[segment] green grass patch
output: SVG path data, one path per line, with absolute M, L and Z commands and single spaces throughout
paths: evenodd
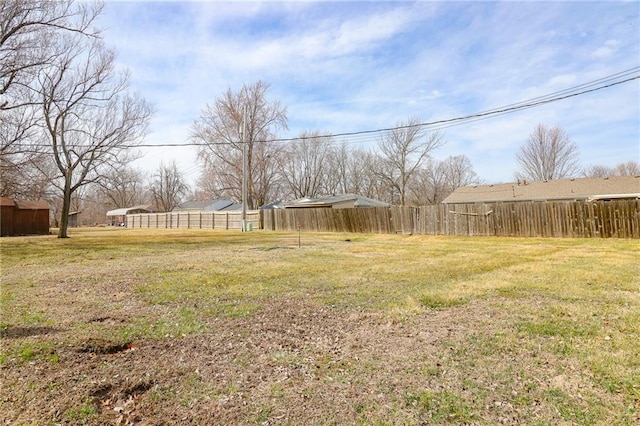
M 416 410 L 419 414 L 419 418 L 422 422 L 429 423 L 448 423 L 457 424 L 466 423 L 474 420 L 473 412 L 464 397 L 453 392 L 447 391 L 436 391 L 426 390 L 416 394 L 409 394 L 405 396 L 406 406 L 411 409 Z
M 443 309 L 466 304 L 468 301 L 468 299 L 459 297 L 450 297 L 445 294 L 439 295 L 423 295 L 420 299 L 421 304 L 426 307 L 436 309 Z
M 24 363 L 39 360 L 49 362 L 54 364 L 59 362 L 59 356 L 55 349 L 54 343 L 49 342 L 37 342 L 33 343 L 24 343 L 6 348 L 3 344 L 3 349 L 0 355 L 0 365 L 6 364 L 10 359 L 14 359 L 19 363 Z
M 65 415 L 65 418 L 69 421 L 83 423 L 87 421 L 93 417 L 99 412 L 95 404 L 89 403 L 84 405 L 70 409 Z

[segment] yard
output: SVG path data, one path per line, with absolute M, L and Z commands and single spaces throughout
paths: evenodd
M 297 233 L 186 230 L 71 229 L 71 239 L 61 241 L 52 236 L 1 239 L 1 286 L 0 420 L 5 424 L 195 424 L 340 424 L 533 424 L 626 425 L 640 422 L 640 241 L 620 239 L 555 239 L 302 233 L 300 248 Z

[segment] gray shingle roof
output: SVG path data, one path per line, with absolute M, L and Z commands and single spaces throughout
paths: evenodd
M 458 204 L 480 202 L 544 201 L 549 200 L 579 200 L 625 198 L 640 198 L 640 176 L 619 176 L 621 177 L 563 179 L 547 181 L 515 182 L 501 184 L 469 186 L 458 188 L 442 202 L 446 204 Z
M 218 200 L 194 201 L 190 201 L 182 203 L 172 210 L 174 211 L 217 211 L 222 210 L 234 204 L 233 200 L 223 199 L 216 199 Z
M 381 201 L 354 194 L 343 194 L 341 195 L 337 195 L 310 199 L 308 198 L 304 198 L 293 201 L 285 205 L 285 208 L 318 207 L 327 207 L 346 202 L 353 201 L 353 207 L 388 207 L 389 204 Z

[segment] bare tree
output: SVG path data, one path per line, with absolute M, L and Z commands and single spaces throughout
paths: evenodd
M 330 157 L 332 137 L 323 136 L 317 131 L 309 132 L 304 130 L 297 139 L 291 142 L 284 150 L 279 167 L 287 191 L 294 198 L 322 196 L 326 186 L 329 163 L 326 160 Z
M 445 164 L 439 160 L 430 159 L 427 163 L 416 172 L 416 177 L 411 186 L 411 200 L 414 205 L 422 206 L 427 205 L 434 205 L 440 203 L 449 194 L 448 190 Z
M 249 169 L 251 178 L 250 192 L 252 195 L 252 203 L 248 203 L 248 208 L 257 208 L 273 200 L 278 199 L 282 192 L 282 182 L 278 167 L 282 154 L 282 146 L 275 143 L 259 143 L 254 147 L 252 155 L 253 156 L 252 167 Z
M 477 184 L 481 181 L 474 170 L 472 164 L 468 157 L 464 155 L 458 155 L 456 156 L 449 156 L 441 163 L 444 170 L 444 174 L 447 190 L 451 192 L 460 187 Z
M 332 146 L 324 162 L 325 174 L 324 192 L 328 194 L 342 194 L 351 193 L 373 198 L 383 199 L 388 191 L 385 190 L 386 184 L 382 183 L 377 173 L 381 160 L 372 150 L 360 148 L 349 148 L 344 142 L 337 146 Z
M 104 179 L 104 173 L 116 164 L 122 164 L 132 159 L 127 150 L 133 145 L 140 142 L 145 134 L 152 111 L 144 100 L 127 92 L 128 74 L 115 73 L 115 54 L 104 47 L 101 40 L 71 38 L 59 41 L 67 47 L 67 53 L 56 58 L 55 63 L 45 69 L 38 79 L 44 119 L 44 134 L 48 141 L 53 158 L 60 174 L 60 179 L 54 182 L 61 191 L 63 200 L 58 238 L 67 238 L 68 216 L 72 194 L 84 185 Z
M 50 156 L 44 153 L 38 154 L 34 154 L 27 156 L 17 154 L 0 156 L 0 195 L 3 196 L 22 199 L 49 199 L 52 194 L 52 187 L 51 182 L 56 175 L 55 171 L 55 167 L 51 162 Z
M 98 38 L 99 31 L 91 27 L 102 8 L 101 3 L 79 2 L 72 0 L 8 0 L 0 2 L 0 168 L 3 195 L 31 197 L 43 197 L 43 181 L 52 177 L 38 176 L 38 170 L 45 169 L 42 142 L 38 134 L 38 127 L 42 119 L 41 97 L 37 92 L 37 78 L 46 67 L 52 65 L 69 47 L 59 41 L 70 34 L 86 38 Z
M 56 58 L 65 53 L 65 47 L 56 41 L 66 33 L 82 34 L 89 37 L 97 37 L 100 32 L 90 27 L 102 10 L 102 3 L 76 2 L 72 0 L 61 0 L 55 1 L 43 0 L 0 1 L 0 95 L 11 96 L 14 89 L 20 95 L 5 99 L 0 105 L 0 109 L 9 109 L 18 107 L 25 104 L 22 89 L 32 90 L 31 83 L 42 68 L 55 62 Z
M 183 176 L 178 169 L 175 161 L 168 165 L 161 164 L 153 176 L 149 188 L 156 206 L 159 211 L 170 212 L 176 207 L 189 192 L 189 187 L 184 180 Z
M 412 202 L 416 205 L 432 205 L 441 203 L 444 199 L 456 189 L 463 186 L 471 185 L 480 183 L 480 180 L 474 170 L 470 160 L 465 155 L 449 156 L 444 161 L 431 160 L 424 165 L 416 174 L 416 178 L 411 187 Z
M 606 177 L 613 176 L 614 172 L 612 168 L 605 166 L 599 165 L 595 165 L 587 168 L 583 170 L 583 176 L 590 178 L 602 178 Z
M 423 127 L 419 125 L 417 119 L 413 118 L 406 123 L 400 123 L 384 137 L 378 141 L 378 148 L 381 161 L 381 167 L 378 171 L 380 177 L 389 185 L 392 192 L 392 200 L 397 194 L 400 205 L 405 205 L 408 185 L 421 165 L 428 159 L 431 152 L 445 143 L 441 134 L 437 131 L 426 133 Z
M 624 176 L 640 176 L 640 163 L 633 161 L 618 163 L 615 167 L 610 167 L 599 165 L 595 165 L 588 168 L 583 171 L 583 175 L 586 177 L 601 177 Z
M 327 194 L 341 194 L 348 193 L 347 187 L 349 183 L 348 163 L 352 152 L 344 141 L 341 144 L 337 146 L 333 145 L 328 148 L 325 158 L 323 159 L 325 171 L 325 176 L 323 188 L 323 192 Z
M 615 176 L 640 176 L 640 163 L 636 161 L 629 161 L 627 162 L 619 163 L 614 169 Z
M 348 170 L 349 184 L 347 192 L 363 195 L 367 197 L 385 200 L 385 194 L 388 194 L 387 185 L 384 181 L 380 179 L 377 169 L 379 168 L 380 158 L 373 151 L 364 149 L 355 149 L 350 157 L 348 165 Z
M 268 198 L 274 182 L 278 147 L 269 141 L 275 137 L 275 132 L 281 129 L 287 129 L 286 109 L 277 102 L 269 102 L 266 97 L 269 85 L 261 80 L 252 85 L 244 85 L 240 91 L 234 94 L 230 89 L 212 105 L 207 105 L 192 127 L 192 138 L 207 144 L 198 152 L 209 174 L 213 174 L 219 192 L 236 199 L 241 199 L 243 161 L 242 130 L 245 129 L 244 138 L 246 146 L 247 166 L 247 207 L 251 209 L 257 208 L 262 202 Z M 243 126 L 245 110 L 246 120 Z
M 204 167 L 196 183 L 197 187 L 195 191 L 199 194 L 197 199 L 222 198 L 220 197 L 234 198 L 234 194 L 221 188 L 220 180 L 220 176 L 217 170 L 213 167 L 209 166 L 210 167 Z
M 516 157 L 519 168 L 515 178 L 521 179 L 545 181 L 577 176 L 580 172 L 579 153 L 578 147 L 570 138 L 560 126 L 549 128 L 545 125 L 539 124 L 529 138 L 526 144 L 520 147 Z
M 114 208 L 121 208 L 134 206 L 142 203 L 145 197 L 144 180 L 142 174 L 139 170 L 125 166 L 120 168 L 115 168 L 105 174 L 105 179 L 100 180 L 98 183 L 99 190 L 97 195 L 106 200 L 109 205 Z

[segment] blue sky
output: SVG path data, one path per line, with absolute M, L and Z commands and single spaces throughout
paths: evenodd
M 288 110 L 289 128 L 281 137 L 296 137 L 303 129 L 332 134 L 391 127 L 411 117 L 427 122 L 462 116 L 540 96 L 640 66 L 640 9 L 637 1 L 621 2 L 235 2 L 192 1 L 188 2 L 107 1 L 101 21 L 106 43 L 118 51 L 118 65 L 131 71 L 131 87 L 154 105 L 156 110 L 145 144 L 186 143 L 189 139 L 189 128 L 203 108 L 225 92 L 261 80 L 270 83 L 269 100 L 280 101 Z M 467 154 L 479 176 L 488 183 L 511 181 L 516 169 L 515 154 L 537 124 L 561 125 L 579 147 L 581 164 L 613 166 L 622 161 L 640 161 L 640 79 L 624 84 L 531 109 L 444 129 L 447 144 L 433 153 L 436 158 Z M 142 148 L 143 157 L 134 166 L 151 171 L 163 161 L 176 161 L 191 183 L 197 179 L 199 172 L 193 147 Z M 355 146 L 373 146 L 375 137 L 346 139 Z

